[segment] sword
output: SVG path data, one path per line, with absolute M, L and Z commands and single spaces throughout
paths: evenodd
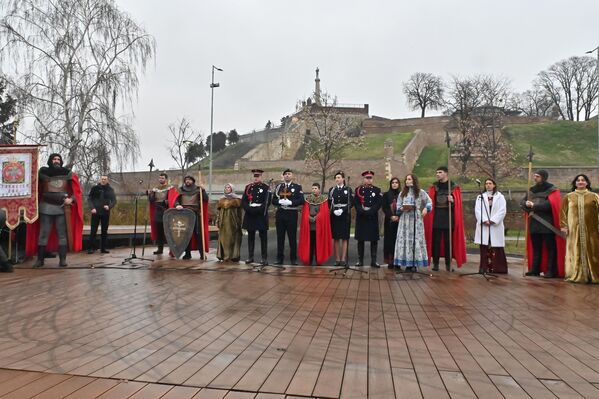
M 555 234 L 559 236 L 564 239 L 568 238 L 567 237 L 565 233 L 558 229 L 550 223 L 536 214 L 532 210 L 529 214 L 530 218 L 531 217 L 553 232 Z

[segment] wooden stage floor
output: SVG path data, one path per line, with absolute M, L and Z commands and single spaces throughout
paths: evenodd
M 210 260 L 135 262 L 135 266 L 120 264 L 129 251 L 121 248 L 106 255 L 73 255 L 66 269 L 55 268 L 56 260 L 47 260 L 47 268 L 36 270 L 26 263 L 11 274 L 0 274 L 0 398 L 262 398 L 528 398 L 599 398 L 599 291 L 597 286 L 569 284 L 561 281 L 521 277 L 521 261 L 512 261 L 510 274 L 489 282 L 480 276 L 458 277 L 459 273 L 437 272 L 432 276 L 398 276 L 384 268 L 365 274 L 332 275 L 326 268 L 290 267 L 283 271 L 256 272 L 243 265 L 226 265 Z M 463 269 L 474 271 L 474 262 Z

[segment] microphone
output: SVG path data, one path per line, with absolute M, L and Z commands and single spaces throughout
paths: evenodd
M 475 181 L 479 187 L 481 184 L 481 180 L 479 179 L 475 179 Z
M 138 184 L 142 184 L 143 182 L 143 181 L 141 178 L 138 182 Z

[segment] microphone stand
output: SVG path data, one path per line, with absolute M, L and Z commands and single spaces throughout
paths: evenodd
M 135 194 L 134 207 L 134 227 L 133 240 L 132 251 L 129 257 L 125 258 L 122 262 L 122 266 L 127 263 L 132 263 L 133 260 L 139 260 L 153 262 L 154 260 L 136 256 L 136 239 L 137 235 L 138 213 L 138 202 L 140 194 L 139 188 Z M 141 180 L 137 183 L 140 185 L 144 182 Z
M 490 222 L 490 216 L 488 208 L 484 204 L 484 199 L 483 192 L 480 186 L 480 181 L 476 180 L 479 188 L 480 208 L 480 245 L 483 246 L 483 230 L 484 226 L 483 221 L 483 207 L 486 213 L 487 218 Z M 483 263 L 481 258 L 482 267 L 479 267 L 479 272 L 463 273 L 459 277 L 477 275 L 482 275 L 488 282 L 491 278 L 495 278 L 498 276 L 488 272 L 488 258 L 487 260 L 487 264 Z M 489 225 L 489 243 L 487 251 L 491 251 L 491 230 Z
M 349 270 L 356 271 L 362 273 L 367 273 L 369 272 L 354 267 L 350 267 L 348 257 L 349 259 L 349 242 L 351 226 L 351 210 L 352 208 L 350 190 L 351 190 L 349 184 L 350 178 L 348 175 L 347 192 L 348 190 L 347 199 L 347 208 L 348 228 L 347 226 L 348 238 L 347 243 L 345 251 L 346 255 L 345 264 L 343 267 L 339 267 L 329 270 L 329 273 L 332 272 L 336 275 L 338 270 L 343 270 L 342 276 L 345 276 Z
M 142 252 L 141 254 L 143 258 L 145 251 L 146 242 L 147 234 L 148 219 L 149 213 L 149 208 L 148 206 L 148 210 L 146 213 L 144 224 L 144 229 L 142 245 Z M 149 164 L 148 181 L 147 185 L 146 194 L 148 194 L 149 193 L 151 177 L 153 166 L 154 168 L 153 158 L 152 158 Z

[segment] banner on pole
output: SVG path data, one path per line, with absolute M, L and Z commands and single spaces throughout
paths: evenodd
M 38 159 L 39 147 L 36 145 L 0 145 L 0 209 L 4 210 L 6 214 L 6 224 L 11 230 L 17 227 L 19 223 L 19 215 L 22 211 L 26 223 L 32 223 L 36 221 L 38 217 Z

